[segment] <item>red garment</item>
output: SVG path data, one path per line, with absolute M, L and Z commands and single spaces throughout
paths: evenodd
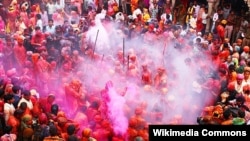
M 89 120 L 93 120 L 95 116 L 96 115 L 100 113 L 101 112 L 97 109 L 96 109 L 89 107 L 86 112 L 86 114 Z
M 0 113 L 3 113 L 4 111 L 4 101 L 0 99 Z
M 41 31 L 37 31 L 32 37 L 31 39 L 31 43 L 33 46 L 33 47 L 37 48 L 42 46 L 44 39 L 45 41 L 45 36 Z M 31 22 L 31 19 L 30 20 Z
M 128 134 L 128 139 L 129 141 L 133 141 L 135 137 L 136 138 L 138 135 L 138 131 L 136 129 L 132 128 L 128 128 L 128 132 L 127 130 Z
M 186 8 L 188 5 L 188 1 L 190 0 L 181 0 L 181 2 Z
M 223 41 L 225 36 L 225 30 L 224 26 L 220 25 L 219 24 L 216 28 L 218 36 L 220 37 L 221 41 Z
M 108 140 L 109 137 L 111 137 L 111 132 L 103 128 L 100 128 L 96 130 L 93 132 L 93 137 L 98 141 L 104 141 Z
M 49 103 L 47 100 L 47 98 L 40 98 L 39 100 L 39 104 L 42 109 L 44 113 L 51 113 L 51 108 L 53 103 Z
M 198 19 L 196 25 L 197 25 L 196 30 L 196 32 L 201 32 L 203 28 L 202 19 Z

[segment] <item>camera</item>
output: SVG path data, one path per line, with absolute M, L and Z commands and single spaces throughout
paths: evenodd
M 209 120 L 203 117 L 197 117 L 197 123 L 200 125 L 205 125 L 209 124 Z

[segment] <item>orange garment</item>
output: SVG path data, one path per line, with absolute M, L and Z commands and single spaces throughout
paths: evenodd
M 28 115 L 32 115 L 31 110 L 28 108 L 27 107 L 24 111 L 23 116 Z
M 7 124 L 13 127 L 11 133 L 18 134 L 19 126 L 20 126 L 20 122 L 14 115 L 10 115 L 9 120 L 8 118 Z
M 36 25 L 36 18 L 34 17 L 30 17 L 28 25 L 28 27 L 32 27 L 30 28 L 34 29 Z
M 138 7 L 138 1 L 140 0 L 131 0 L 131 12 L 133 13 Z
M 246 101 L 245 104 L 249 109 L 250 107 L 250 95 L 245 94 L 243 95 Z
M 164 21 L 165 20 L 161 19 L 158 25 L 159 25 L 159 29 L 160 31 L 164 31 Z
M 25 47 L 22 45 L 17 45 L 15 46 L 14 47 L 14 56 L 17 62 L 20 66 L 24 66 L 25 63 L 27 59 L 27 56 Z

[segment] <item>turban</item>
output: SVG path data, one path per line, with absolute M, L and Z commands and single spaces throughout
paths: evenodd
M 226 20 L 222 20 L 221 23 L 225 25 L 226 23 L 227 25 L 227 21 Z
M 26 138 L 30 138 L 33 134 L 34 132 L 32 128 L 25 128 L 23 132 L 23 137 Z
M 242 74 L 237 74 L 237 80 L 243 80 L 244 79 L 244 75 Z

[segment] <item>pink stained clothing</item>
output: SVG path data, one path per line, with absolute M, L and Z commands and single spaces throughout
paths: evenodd
M 5 134 L 1 136 L 0 140 L 3 141 L 16 141 L 17 137 L 15 134 Z
M 149 44 L 153 44 L 156 40 L 156 35 L 154 33 L 146 32 L 144 35 L 144 42 Z
M 0 23 L 0 32 L 4 31 L 5 29 L 5 24 L 3 20 L 1 20 Z
M 20 66 L 24 66 L 25 63 L 27 59 L 26 48 L 25 50 L 24 46 L 15 45 L 13 51 L 14 49 L 14 56 L 16 60 Z
M 84 100 L 84 94 L 83 89 L 81 83 L 77 82 L 76 83 L 73 79 L 73 81 L 69 83 L 71 84 L 66 84 L 64 88 L 65 88 L 65 95 L 68 102 L 68 106 L 67 104 L 69 111 L 70 109 L 69 114 L 71 115 L 75 115 L 77 111 L 80 107 L 81 106 L 83 106 Z
M 15 28 L 15 22 L 18 15 L 19 15 L 19 11 L 17 10 L 11 10 L 13 11 L 8 11 L 8 21 L 10 32 L 13 33 L 16 31 Z
M 29 20 L 29 18 L 27 12 L 22 12 L 24 11 L 20 12 L 20 15 L 23 19 L 25 25 L 28 26 Z
M 205 8 L 200 8 L 198 12 L 197 19 L 198 19 L 202 18 L 202 14 L 205 10 Z
M 76 6 L 78 11 L 78 14 L 82 15 L 80 14 L 82 14 L 82 10 L 81 5 L 82 5 L 82 1 L 83 0 L 79 1 L 78 0 L 74 2 L 74 6 Z
M 1 39 L 0 40 L 0 53 L 3 53 L 4 49 L 4 45 Z M 1 29 L 0 32 L 1 34 Z
M 59 25 L 63 25 L 64 24 L 64 20 L 65 20 L 63 15 L 57 12 L 55 12 L 52 16 L 53 21 L 54 19 L 54 24 L 55 26 Z
M 31 17 L 29 20 L 28 27 L 31 27 L 33 30 L 35 28 L 36 22 L 36 18 L 35 17 Z

